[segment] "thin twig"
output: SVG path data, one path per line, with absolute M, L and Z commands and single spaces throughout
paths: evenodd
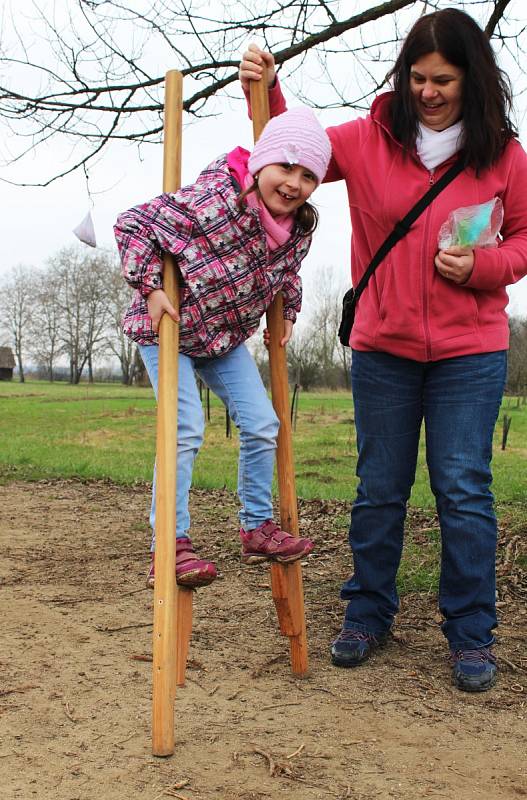
M 139 735 L 138 732 L 132 732 L 128 737 L 115 743 L 115 746 L 120 746 L 129 741 L 136 736 Z
M 10 694 L 15 693 L 24 693 L 31 689 L 40 688 L 40 686 L 32 685 L 27 685 L 17 688 L 0 690 L 0 697 L 4 697 Z
M 306 746 L 303 742 L 294 752 L 289 755 L 286 756 L 287 759 L 291 759 L 297 755 L 298 755 L 303 751 L 305 747 Z
M 501 661 L 506 664 L 514 671 L 524 672 L 527 671 L 523 668 L 517 665 L 500 654 L 500 661 Z
M 261 711 L 271 710 L 277 708 L 291 706 L 295 706 L 302 705 L 302 703 L 300 702 L 287 702 L 285 703 L 279 703 L 267 706 L 262 707 L 260 710 Z
M 262 756 L 266 759 L 268 763 L 270 776 L 273 777 L 276 769 L 276 765 L 271 755 L 267 752 L 259 748 L 253 748 L 253 752 Z
M 123 597 L 132 595 L 137 593 L 146 592 L 147 588 L 145 584 L 143 587 L 119 594 L 116 598 L 108 598 L 111 599 L 118 599 L 119 597 Z
M 198 686 L 201 690 L 205 692 L 206 691 L 203 685 L 196 680 L 192 678 L 187 674 L 185 677 L 185 680 Z
M 66 702 L 64 707 L 64 711 L 69 720 L 75 723 L 78 721 L 73 715 L 72 710 L 68 702 Z
M 110 602 L 141 592 L 146 592 L 147 590 L 146 586 L 139 589 L 132 590 L 112 597 L 110 596 L 89 596 L 78 598 L 51 598 L 45 602 L 61 605 L 71 605 L 86 602 Z
M 151 622 L 146 623 L 140 623 L 124 626 L 109 628 L 111 627 L 104 627 L 94 626 L 97 631 L 101 632 L 110 633 L 117 632 L 125 630 L 135 629 L 145 627 L 150 627 L 154 624 Z
M 187 779 L 174 784 L 172 787 L 165 787 L 160 794 L 156 795 L 155 800 L 160 800 L 161 797 L 168 796 L 177 797 L 181 800 L 189 800 L 181 795 L 175 794 L 176 790 L 183 788 L 191 782 Z
M 99 602 L 107 600 L 109 598 L 100 596 L 99 597 L 93 596 L 87 596 L 89 597 L 73 598 L 51 598 L 45 602 L 61 605 L 71 605 L 79 603 L 88 602 Z

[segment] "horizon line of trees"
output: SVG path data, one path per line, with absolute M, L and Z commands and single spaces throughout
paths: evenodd
M 0 346 L 12 347 L 17 364 L 19 382 L 25 382 L 26 367 L 30 362 L 39 376 L 51 381 L 66 377 L 71 384 L 77 384 L 84 378 L 91 382 L 97 379 L 115 380 L 108 368 L 101 368 L 101 360 L 110 358 L 119 364 L 120 383 L 149 383 L 137 347 L 122 331 L 122 320 L 133 293 L 122 278 L 118 252 L 100 248 L 94 251 L 77 244 L 61 249 L 47 260 L 42 270 L 22 265 L 14 267 L 3 282 L 3 292 L 0 298 Z M 308 390 L 319 388 L 349 388 L 349 370 L 351 362 L 351 350 L 340 345 L 337 335 L 340 319 L 343 288 L 332 269 L 326 266 L 317 270 L 316 291 L 305 290 L 304 305 L 287 350 L 287 358 L 290 382 Z M 510 345 L 507 390 L 516 395 L 527 396 L 527 319 L 512 316 L 510 320 Z M 268 355 L 260 330 L 248 343 L 265 383 L 269 385 Z
M 67 377 L 69 383 L 78 384 L 85 375 L 89 383 L 94 381 L 96 372 L 98 379 L 115 380 L 110 371 L 100 369 L 101 359 L 110 357 L 119 364 L 121 384 L 149 383 L 137 346 L 122 332 L 122 320 L 133 293 L 122 277 L 119 259 L 116 252 L 99 248 L 93 251 L 79 245 L 61 248 L 41 269 L 20 265 L 13 268 L 5 281 L 0 299 L 0 345 L 11 346 L 17 363 L 19 381 L 25 382 L 26 365 L 31 361 L 39 376 L 51 381 Z M 287 359 L 290 382 L 307 391 L 318 388 L 338 389 L 349 388 L 350 349 L 340 346 L 337 335 L 340 319 L 343 289 L 331 268 L 326 266 L 317 271 L 316 292 L 304 302 L 304 307 L 287 348 Z M 509 394 L 527 396 L 527 318 L 513 317 L 509 319 L 510 335 L 507 388 Z M 248 342 L 265 383 L 269 386 L 269 364 L 267 352 L 260 331 Z
M 101 368 L 102 361 L 110 358 L 119 365 L 120 383 L 149 383 L 137 347 L 122 331 L 122 321 L 133 292 L 122 278 L 118 252 L 100 248 L 92 250 L 77 244 L 61 249 L 49 258 L 40 270 L 25 264 L 14 266 L 3 282 L 3 292 L 0 298 L 0 346 L 10 346 L 15 356 L 18 380 L 24 383 L 27 370 L 50 381 L 67 379 L 70 384 L 77 384 L 83 379 L 93 383 L 96 378 L 114 379 L 108 367 Z M 350 349 L 341 347 L 337 337 L 343 289 L 336 281 L 332 270 L 326 266 L 317 273 L 316 293 L 312 301 L 306 299 L 287 353 L 290 380 L 306 390 L 319 387 L 347 388 L 349 384 Z M 266 383 L 269 375 L 267 352 L 260 330 L 248 343 Z
M 95 252 L 75 245 L 61 249 L 47 260 L 44 267 L 39 270 L 27 265 L 18 265 L 13 268 L 4 283 L 0 304 L 2 342 L 12 348 L 18 368 L 18 378 L 23 383 L 25 379 L 25 365 L 31 360 L 41 375 L 53 382 L 60 365 L 66 361 L 69 383 L 78 384 L 85 372 L 89 381 L 93 383 L 95 362 L 103 357 L 115 357 L 120 365 L 121 381 L 126 384 L 132 383 L 139 364 L 134 344 L 123 334 L 121 327 L 122 317 L 130 299 L 130 291 L 121 276 L 117 254 L 99 247 Z

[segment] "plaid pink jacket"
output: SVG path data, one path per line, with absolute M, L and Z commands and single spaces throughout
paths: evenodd
M 238 193 L 223 155 L 200 173 L 195 184 L 173 193 L 167 193 L 121 214 L 114 228 L 125 279 L 136 291 L 124 319 L 123 330 L 132 340 L 145 345 L 158 343 L 147 309 L 146 298 L 151 291 L 162 287 L 163 251 L 175 255 L 182 278 L 180 310 L 180 351 L 192 357 L 215 357 L 225 354 L 255 333 L 262 316 L 280 289 L 284 298 L 284 316 L 294 322 L 301 305 L 301 280 L 298 272 L 312 239 L 295 228 L 289 241 L 272 252 L 268 251 L 264 230 L 260 223 L 258 210 L 237 206 Z

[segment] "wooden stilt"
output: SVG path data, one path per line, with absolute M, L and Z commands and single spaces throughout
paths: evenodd
M 186 667 L 192 629 L 193 599 L 194 592 L 190 589 L 181 587 L 177 587 L 176 599 L 176 663 L 175 667 L 176 677 L 176 686 L 181 687 L 185 685 L 185 681 Z
M 267 326 L 270 334 L 269 355 L 273 406 L 280 421 L 277 451 L 277 465 L 280 505 L 280 522 L 282 529 L 295 536 L 299 536 L 297 504 L 292 446 L 292 435 L 289 408 L 286 350 L 279 345 L 283 335 L 283 300 L 280 292 L 267 311 Z M 271 568 L 271 581 L 273 597 L 282 634 L 290 638 L 290 655 L 292 672 L 302 675 L 308 671 L 308 658 L 301 565 L 298 561 L 288 565 L 273 564 Z M 269 118 L 268 90 L 265 70 L 261 80 L 251 82 L 250 88 L 254 138 L 256 142 Z
M 154 592 L 153 673 L 152 750 L 155 756 L 168 756 L 174 752 L 174 704 L 176 683 L 184 679 L 184 668 L 190 635 L 191 619 L 183 625 L 182 620 L 192 602 L 191 590 L 185 590 L 183 604 L 175 581 L 176 542 L 175 538 L 178 381 L 179 327 L 168 315 L 163 315 L 160 326 L 159 380 L 158 395 L 156 461 L 156 570 Z M 181 185 L 182 74 L 177 71 L 169 71 L 166 76 L 165 95 L 163 191 L 176 191 Z M 179 307 L 176 265 L 168 255 L 164 260 L 163 287 L 174 307 Z

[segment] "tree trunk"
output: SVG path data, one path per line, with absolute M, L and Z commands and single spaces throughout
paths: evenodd
M 19 379 L 20 383 L 25 383 L 25 378 L 22 359 L 22 355 L 21 352 L 17 351 L 17 358 L 19 373 Z

